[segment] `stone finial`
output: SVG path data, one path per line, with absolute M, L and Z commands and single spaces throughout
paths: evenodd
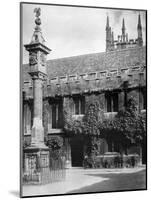
M 41 8 L 35 8 L 34 11 L 35 14 L 36 12 L 36 17 L 35 21 L 36 25 L 41 25 L 41 19 L 39 17 L 41 14 Z
M 45 42 L 44 38 L 43 38 L 40 25 L 41 25 L 41 21 L 40 17 L 41 13 L 41 8 L 35 8 L 34 11 L 35 14 L 36 12 L 35 17 L 36 17 L 35 22 L 36 25 L 35 30 L 33 34 L 31 42 L 32 44 L 35 43 L 40 43 L 44 44 Z

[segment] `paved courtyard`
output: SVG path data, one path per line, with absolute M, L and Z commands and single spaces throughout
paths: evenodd
M 23 196 L 45 195 L 63 194 L 68 193 L 81 193 L 94 192 L 113 191 L 120 190 L 141 189 L 145 189 L 146 187 L 146 171 L 145 167 L 137 167 L 139 168 L 111 169 L 88 169 L 74 168 L 66 170 L 66 178 L 64 181 L 46 184 L 47 185 L 29 185 L 23 186 Z

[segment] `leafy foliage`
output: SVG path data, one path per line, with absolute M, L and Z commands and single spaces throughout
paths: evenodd
M 48 140 L 47 144 L 52 151 L 60 149 L 63 145 L 63 138 L 58 136 L 50 136 L 52 137 Z
M 146 122 L 145 117 L 138 113 L 137 110 L 137 105 L 135 99 L 131 98 L 130 98 L 127 104 L 127 106 L 125 110 L 122 110 L 118 112 L 117 116 L 113 119 L 105 120 L 101 123 L 99 125 L 100 134 L 102 134 L 107 140 L 111 140 L 120 144 L 125 148 L 133 144 L 137 144 L 140 143 L 140 145 L 146 136 Z
M 83 131 L 83 122 L 79 120 L 75 120 L 72 118 L 72 114 L 69 112 L 67 112 L 64 108 L 64 129 L 66 133 L 67 134 L 69 135 L 82 133 Z
M 95 157 L 98 153 L 98 137 L 100 134 L 100 130 L 99 132 L 98 126 L 100 118 L 99 112 L 100 114 L 99 104 L 96 100 L 95 102 L 90 102 L 90 103 L 87 108 L 86 113 L 83 119 L 83 131 L 88 140 L 87 148 L 86 150 L 86 154 L 90 157 L 91 157 L 92 162 L 95 158 Z
M 87 110 L 83 120 L 83 126 L 84 132 L 87 136 L 88 135 L 94 136 L 99 135 L 98 123 L 99 121 L 99 106 L 97 102 L 93 102 L 95 103 L 90 103 Z
M 47 142 L 48 147 L 49 145 L 50 151 L 50 157 L 51 157 L 56 160 L 59 159 L 63 152 L 62 153 L 63 142 L 63 138 L 59 136 L 51 136 L 51 137 Z
M 97 101 L 89 102 L 89 104 L 87 107 L 86 113 L 82 121 L 72 119 L 72 114 L 69 112 L 64 112 L 65 120 L 65 125 L 64 129 L 65 129 L 67 133 L 74 134 L 84 134 L 88 141 L 87 144 L 88 148 L 87 149 L 88 154 L 96 154 L 97 150 L 97 137 L 105 138 L 108 142 L 109 141 L 119 144 L 121 150 L 125 150 L 125 153 L 128 147 L 135 144 L 142 144 L 146 137 L 146 115 L 139 114 L 137 108 L 137 104 L 134 98 L 130 98 L 127 103 L 125 110 L 120 110 L 116 116 L 112 119 L 104 119 L 104 117 L 103 113 L 100 109 L 99 107 L 99 103 Z

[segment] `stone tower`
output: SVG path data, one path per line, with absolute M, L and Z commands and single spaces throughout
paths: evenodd
M 47 77 L 46 70 L 46 59 L 47 53 L 48 55 L 51 50 L 47 47 L 45 45 L 45 41 L 42 35 L 41 26 L 40 28 L 41 22 L 40 16 L 41 12 L 40 8 L 35 8 L 34 12 L 36 13 L 36 17 L 35 22 L 36 26 L 33 34 L 31 42 L 29 44 L 25 45 L 26 50 L 29 52 L 29 73 L 33 82 L 33 94 L 34 110 L 33 123 L 31 135 L 31 142 L 30 146 L 24 149 L 24 154 L 25 164 L 24 169 L 25 167 L 25 176 L 26 178 L 26 174 L 32 174 L 31 177 L 29 176 L 31 180 L 31 181 L 35 181 L 40 182 L 42 177 L 46 176 L 41 174 L 39 170 L 41 167 L 49 168 L 49 151 L 48 147 L 44 144 L 44 129 L 42 121 L 43 95 L 43 82 L 46 78 Z
M 138 46 L 143 46 L 143 40 L 142 35 L 142 31 L 141 18 L 139 13 L 138 18 L 138 25 L 137 25 L 138 39 L 137 37 Z

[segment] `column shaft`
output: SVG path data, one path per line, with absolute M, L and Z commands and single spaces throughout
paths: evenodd
M 33 81 L 33 90 L 34 106 L 34 113 L 33 124 L 32 131 L 31 144 L 35 146 L 40 146 L 40 144 L 44 144 L 44 130 L 42 122 L 42 115 L 43 101 L 42 94 L 43 96 L 42 87 L 42 79 L 38 78 L 34 78 Z
M 33 82 L 34 88 L 34 92 L 33 90 L 34 94 L 34 118 L 38 118 L 42 119 L 42 80 L 40 79 L 34 79 Z

